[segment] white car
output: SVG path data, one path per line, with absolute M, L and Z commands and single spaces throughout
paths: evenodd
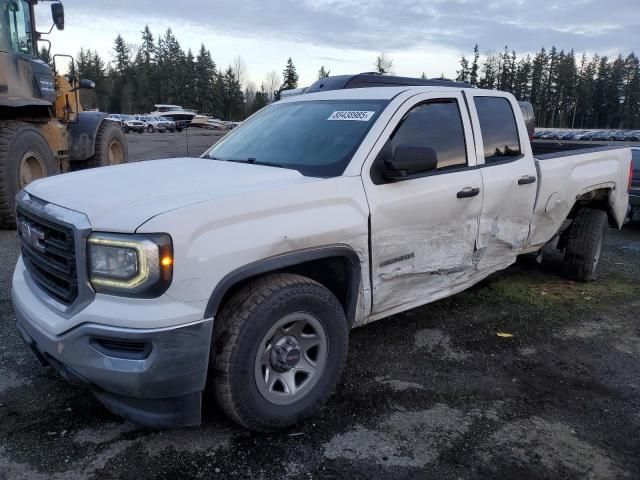
M 156 116 L 152 116 L 152 118 L 156 120 L 159 123 L 164 125 L 166 130 L 167 131 L 171 132 L 175 132 L 176 130 L 176 124 L 174 121 L 164 118 Z
M 129 133 L 130 131 L 134 131 L 138 133 L 143 133 L 145 129 L 144 123 L 138 120 L 132 115 L 118 114 L 111 114 L 107 117 L 115 121 L 119 121 L 123 129 L 124 133 Z
M 621 227 L 627 213 L 631 154 L 629 148 L 587 149 L 537 154 L 516 99 L 511 94 L 428 80 L 363 75 L 325 79 L 305 91 L 263 108 L 207 151 L 202 157 L 159 160 L 60 175 L 30 183 L 17 199 L 18 230 L 22 254 L 14 273 L 12 295 L 19 332 L 38 357 L 75 382 L 85 384 L 112 411 L 140 424 L 158 427 L 199 425 L 204 401 L 211 399 L 234 421 L 250 429 L 267 431 L 290 426 L 314 414 L 333 392 L 347 359 L 349 330 L 457 293 L 515 262 L 518 255 L 561 249 L 568 276 L 584 282 L 595 278 L 607 226 Z M 396 85 L 378 87 L 381 78 Z
M 155 116 L 150 116 L 136 115 L 135 119 L 143 123 L 146 131 L 150 133 L 158 132 L 163 133 L 167 130 L 167 126 L 165 122 L 158 120 Z

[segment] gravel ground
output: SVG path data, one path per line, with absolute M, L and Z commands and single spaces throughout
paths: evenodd
M 601 267 L 600 281 L 580 285 L 560 278 L 558 258 L 550 258 L 541 265 L 524 260 L 461 294 L 352 331 L 348 366 L 334 396 L 316 417 L 293 429 L 270 435 L 254 434 L 236 427 L 208 404 L 203 427 L 168 431 L 153 431 L 136 427 L 109 413 L 86 391 L 71 386 L 50 370 L 41 368 L 17 335 L 10 299 L 10 278 L 18 253 L 15 232 L 0 232 L 0 411 L 0 479 L 275 478 L 385 478 L 640 479 L 640 339 L 638 283 L 640 268 L 640 225 L 609 233 Z M 132 153 L 157 148 L 147 142 L 165 142 L 171 137 L 147 134 L 131 140 Z
M 169 133 L 130 133 L 126 135 L 129 149 L 129 155 L 130 161 L 136 161 L 178 157 L 198 157 L 225 134 L 219 131 L 195 129 L 188 129 L 181 132 Z

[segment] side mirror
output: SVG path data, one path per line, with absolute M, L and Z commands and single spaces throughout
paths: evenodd
M 414 175 L 431 171 L 436 170 L 438 161 L 437 154 L 433 148 L 424 146 L 404 145 L 399 145 L 395 150 L 391 159 L 385 159 L 384 177 L 388 180 L 401 180 L 406 179 Z
M 58 30 L 64 30 L 65 25 L 64 14 L 64 6 L 60 3 L 52 3 L 51 8 L 52 18 L 55 25 Z

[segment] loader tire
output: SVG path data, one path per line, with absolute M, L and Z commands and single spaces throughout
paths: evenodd
M 113 165 L 117 165 L 127 163 L 128 159 L 128 149 L 127 142 L 122 129 L 117 123 L 109 121 L 103 121 L 96 136 L 95 145 L 94 156 L 85 161 L 75 161 L 71 162 L 71 170 L 74 171 Z
M 16 225 L 15 210 L 15 197 L 19 191 L 33 181 L 60 173 L 60 168 L 47 142 L 38 129 L 29 123 L 17 121 L 0 121 L 0 229 L 15 229 Z
M 606 212 L 590 208 L 583 208 L 578 211 L 568 230 L 564 254 L 564 264 L 565 274 L 571 279 L 583 282 L 588 282 L 597 279 L 597 269 L 600 258 L 608 223 L 608 218 Z

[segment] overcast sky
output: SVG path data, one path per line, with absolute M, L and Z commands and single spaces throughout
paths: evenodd
M 393 58 L 395 74 L 418 76 L 424 71 L 428 76 L 454 76 L 461 53 L 470 55 L 475 43 L 480 45 L 481 52 L 500 51 L 507 45 L 519 53 L 534 52 L 542 46 L 608 54 L 627 54 L 640 45 L 640 0 L 424 0 L 420 1 L 396 0 L 64 0 L 67 28 L 62 32 L 54 31 L 50 37 L 56 53 L 76 54 L 80 47 L 95 49 L 107 60 L 111 59 L 113 40 L 119 32 L 129 43 L 140 44 L 140 31 L 148 24 L 156 36 L 171 27 L 184 49 L 191 48 L 196 52 L 203 41 L 219 66 L 226 67 L 239 54 L 247 63 L 249 79 L 259 84 L 270 69 L 281 72 L 288 57 L 292 57 L 300 75 L 300 86 L 313 83 L 321 64 L 335 74 L 370 71 L 378 53 L 384 52 Z M 39 4 L 40 31 L 49 19 L 48 4 Z

